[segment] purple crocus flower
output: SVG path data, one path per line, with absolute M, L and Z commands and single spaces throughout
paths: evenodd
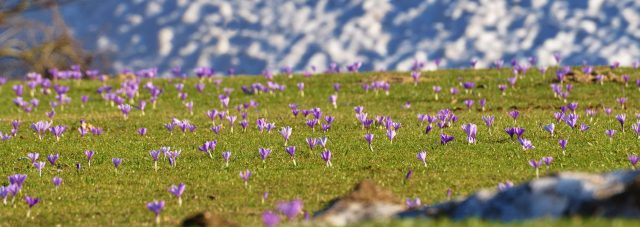
M 122 161 L 122 159 L 120 158 L 112 158 L 112 162 L 115 168 L 116 173 L 117 172 L 120 165 L 121 165 Z
M 591 127 L 587 125 L 588 124 L 582 123 L 580 127 L 580 131 L 584 132 L 585 131 L 586 131 Z
M 366 140 L 368 144 L 371 151 L 373 151 L 372 144 L 372 140 L 373 142 L 374 135 L 370 133 L 366 133 L 364 136 L 365 142 Z
M 476 143 L 477 125 L 470 123 L 462 125 L 463 132 L 464 131 L 467 135 L 468 144 L 469 143 Z
M 286 153 L 288 153 L 291 158 L 293 162 L 294 166 L 297 166 L 297 164 L 295 160 L 295 156 L 296 148 L 295 146 L 289 146 L 285 148 Z
M 229 151 L 224 151 L 226 152 L 222 152 L 222 156 L 225 162 L 225 167 L 228 167 L 229 163 L 229 160 L 231 156 L 231 152 Z
M 125 120 L 129 119 L 128 118 L 128 116 L 132 109 L 132 108 L 133 107 L 128 104 L 121 104 L 119 105 L 118 106 L 119 110 L 121 111 L 123 115 Z
M 445 145 L 450 142 L 454 140 L 454 137 L 443 133 L 443 134 L 440 135 L 440 143 L 443 145 Z
M 149 153 L 152 158 L 154 162 L 154 170 L 157 171 L 158 169 L 157 163 L 159 156 L 161 152 L 156 150 L 153 150 L 149 152 Z
M 417 197 L 414 199 L 407 198 L 405 204 L 409 210 L 410 209 L 419 208 L 421 206 L 421 202 L 420 198 Z
M 413 170 L 410 168 L 409 168 L 406 174 L 404 179 L 405 181 L 405 183 L 409 181 L 413 175 Z
M 297 215 L 301 213 L 303 208 L 303 204 L 302 200 L 298 199 L 297 199 L 287 202 L 282 202 L 277 205 L 279 211 L 287 217 L 289 221 L 292 221 Z
M 549 156 L 545 157 L 542 157 L 541 162 L 545 164 L 548 169 L 549 167 L 553 161 L 554 160 L 553 157 Z
M 147 132 L 147 128 L 141 127 L 143 128 L 139 128 L 137 131 L 139 135 L 144 136 L 145 136 Z
M 495 117 L 493 116 L 483 116 L 482 118 L 485 123 L 485 125 L 489 128 L 491 128 L 494 122 Z
M 90 166 L 92 157 L 94 156 L 95 152 L 91 150 L 85 150 L 84 153 L 88 161 L 88 165 Z
M 500 191 L 504 191 L 508 189 L 513 187 L 513 183 L 511 181 L 507 181 L 503 183 L 501 181 L 498 185 L 498 190 Z
M 616 118 L 619 123 L 620 123 L 621 127 L 621 131 L 624 132 L 624 126 L 626 119 L 626 114 L 619 114 L 615 116 L 617 117 Z
M 271 153 L 271 149 L 263 148 L 259 148 L 259 153 L 261 160 L 262 158 L 263 163 L 265 163 L 266 159 L 270 154 Z
M 472 106 L 474 103 L 474 101 L 470 99 L 468 99 L 464 101 L 464 103 L 468 110 L 471 111 Z
M 631 155 L 629 155 L 628 158 L 629 161 L 632 166 L 632 167 L 635 171 L 637 163 L 640 161 L 640 156 L 633 154 Z
M 416 156 L 418 160 L 422 161 L 423 164 L 426 169 L 427 165 L 426 160 L 427 156 L 427 152 L 426 151 L 422 151 L 418 153 L 417 154 Z
M 212 140 L 214 141 L 207 141 L 203 143 L 204 144 L 197 148 L 199 149 L 199 150 L 208 154 L 211 159 L 213 159 L 212 152 L 214 152 L 217 145 L 217 140 Z
M 29 208 L 27 212 L 27 217 L 30 217 L 32 207 L 39 203 L 40 201 L 40 199 L 35 197 L 27 196 L 24 197 L 25 201 L 27 204 Z
M 549 123 L 551 124 L 544 125 L 543 128 L 545 131 L 549 132 L 552 137 L 554 134 L 555 128 L 555 124 L 553 123 Z
M 242 171 L 241 170 L 239 175 L 244 182 L 246 188 L 248 186 L 248 182 L 251 176 L 252 176 L 252 172 L 251 171 L 247 169 L 248 170 Z
M 435 96 L 435 100 L 438 100 L 438 95 L 441 91 L 443 89 L 439 86 L 433 86 L 432 88 Z
M 51 133 L 55 136 L 57 141 L 59 141 L 59 140 L 62 135 L 66 130 L 66 127 L 64 126 L 59 125 L 51 128 Z
M 506 94 L 507 85 L 503 84 L 499 84 L 498 87 L 498 88 L 501 92 L 504 97 Z
M 316 119 L 309 119 L 309 121 L 308 119 L 306 123 L 311 129 L 312 127 L 312 131 L 315 132 L 315 127 L 318 123 L 318 120 Z
M 329 139 L 325 136 L 321 137 L 316 139 L 316 144 L 317 144 L 323 147 L 324 148 L 326 148 L 326 145 L 328 140 Z
M 508 115 L 516 121 L 519 116 L 520 116 L 520 112 L 516 110 L 508 112 Z
M 163 210 L 165 206 L 165 202 L 162 200 L 158 201 L 154 200 L 153 202 L 150 202 L 146 204 L 148 210 L 149 210 L 155 214 L 155 221 L 157 225 L 160 223 L 160 214 L 162 210 Z
M 32 153 L 28 153 L 27 156 L 28 157 L 32 164 L 36 162 L 39 157 L 39 153 L 34 152 Z
M 264 211 L 262 215 L 262 221 L 265 227 L 275 227 L 279 224 L 280 220 L 280 218 L 278 215 L 271 211 Z
M 45 166 L 46 164 L 47 163 L 42 161 L 40 162 L 34 162 L 33 165 L 38 171 L 39 172 L 39 176 L 42 176 L 42 170 Z
M 178 203 L 180 207 L 182 204 L 182 198 L 181 200 L 182 195 L 184 192 L 186 187 L 184 183 L 180 183 L 179 185 L 171 185 L 168 191 L 172 194 L 177 198 L 178 198 Z
M 569 114 L 565 119 L 566 124 L 570 126 L 573 130 L 576 127 L 578 118 L 578 116 L 579 115 L 571 113 L 573 114 Z
M 306 141 L 311 151 L 312 150 L 315 148 L 316 144 L 316 140 L 313 138 L 307 138 Z
M 533 168 L 535 169 L 536 173 L 536 178 L 539 178 L 539 167 L 541 166 L 542 162 L 540 161 L 534 160 L 536 159 L 533 159 L 529 160 L 529 165 Z
M 283 138 L 285 142 L 284 141 L 284 146 L 287 146 L 289 139 L 292 133 L 292 128 L 288 126 L 286 127 L 281 128 L 280 133 Z
M 325 162 L 327 167 L 331 167 L 332 165 L 331 161 L 332 153 L 328 150 L 326 150 L 321 153 L 321 157 Z
M 527 150 L 534 149 L 535 147 L 530 140 L 520 137 L 519 136 L 518 140 L 521 145 L 523 149 L 523 150 Z
M 386 134 L 388 138 L 390 141 L 390 143 L 393 143 L 393 140 L 397 134 L 395 130 L 392 129 L 388 129 Z
M 63 179 L 57 176 L 56 176 L 52 178 L 52 182 L 56 188 L 56 191 L 62 183 L 63 181 Z
M 611 143 L 613 139 L 614 134 L 615 136 L 616 130 L 612 129 L 607 129 L 606 131 L 605 129 L 605 134 L 609 137 L 610 141 Z
M 565 155 L 566 145 L 567 147 L 568 141 L 567 139 L 560 139 L 558 142 L 563 152 L 563 155 Z
M 37 133 L 40 140 L 42 140 L 42 135 L 50 128 L 52 123 L 51 122 L 43 121 L 39 121 L 31 125 L 31 128 Z
M 47 159 L 52 166 L 55 165 L 56 162 L 59 158 L 59 154 L 52 154 L 48 155 Z

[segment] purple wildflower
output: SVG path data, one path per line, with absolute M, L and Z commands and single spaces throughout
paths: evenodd
M 182 198 L 181 200 L 182 195 L 184 192 L 186 187 L 184 183 L 180 183 L 179 185 L 171 185 L 168 191 L 176 197 L 178 198 L 178 203 L 180 207 L 182 204 Z

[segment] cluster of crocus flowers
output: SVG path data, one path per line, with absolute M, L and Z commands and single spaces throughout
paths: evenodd
M 42 138 L 43 134 L 47 132 L 50 128 L 52 124 L 51 122 L 45 121 L 39 121 L 37 122 L 32 124 L 31 127 L 38 135 L 39 139 L 42 140 Z

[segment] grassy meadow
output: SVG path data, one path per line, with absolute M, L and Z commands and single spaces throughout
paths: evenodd
M 413 84 L 410 72 L 379 72 L 320 74 L 309 77 L 296 75 L 292 78 L 277 75 L 273 81 L 286 86 L 285 90 L 250 95 L 243 93 L 241 86 L 268 82 L 264 77 L 252 76 L 223 77 L 219 87 L 207 79 L 202 93 L 195 89 L 199 79 L 140 79 L 139 92 L 132 105 L 151 96 L 144 86 L 149 82 L 162 89 L 155 110 L 149 102 L 144 112 L 134 108 L 126 121 L 119 109 L 96 92 L 104 82 L 91 80 L 76 81 L 64 80 L 52 83 L 69 86 L 70 103 L 55 108 L 54 124 L 68 127 L 59 141 L 48 131 L 41 141 L 30 126 L 37 121 L 50 121 L 46 114 L 56 94 L 43 95 L 39 86 L 34 95 L 41 103 L 29 114 L 14 105 L 13 84 L 25 84 L 24 100 L 32 100 L 25 81 L 9 81 L 0 91 L 0 132 L 10 133 L 12 119 L 22 122 L 15 137 L 0 142 L 0 176 L 5 177 L 0 185 L 8 186 L 7 176 L 20 173 L 28 176 L 19 194 L 0 207 L 0 226 L 53 225 L 103 226 L 107 225 L 134 226 L 154 225 L 154 215 L 146 207 L 147 202 L 163 199 L 167 204 L 160 217 L 162 225 L 178 225 L 184 217 L 203 211 L 212 211 L 243 226 L 260 225 L 262 212 L 276 209 L 277 202 L 302 199 L 306 213 L 319 210 L 332 199 L 349 191 L 354 184 L 364 179 L 372 179 L 392 191 L 402 199 L 419 197 L 424 205 L 446 200 L 449 187 L 455 196 L 465 196 L 481 188 L 493 187 L 508 180 L 518 183 L 535 178 L 535 170 L 528 164 L 529 160 L 549 156 L 555 158 L 550 167 L 541 167 L 541 174 L 558 171 L 576 171 L 597 172 L 631 168 L 627 155 L 640 154 L 640 140 L 631 127 L 640 111 L 640 91 L 634 82 L 640 75 L 636 69 L 620 68 L 614 73 L 631 75 L 629 85 L 619 82 L 589 83 L 563 82 L 574 85 L 566 100 L 555 97 L 550 86 L 555 78 L 555 68 L 543 75 L 532 69 L 507 88 L 504 96 L 498 88 L 499 84 L 509 85 L 507 78 L 513 76 L 510 70 L 451 70 L 423 71 L 419 83 Z M 386 138 L 387 130 L 377 125 L 365 130 L 355 116 L 355 106 L 363 106 L 370 120 L 377 116 L 388 116 L 401 125 L 393 142 Z M 293 116 L 289 106 L 293 102 L 302 110 L 319 107 L 324 115 L 335 116 L 335 121 L 325 134 L 318 125 L 313 132 L 305 122 L 314 116 Z M 228 121 L 216 119 L 215 125 L 223 124 L 219 134 L 211 132 L 212 123 L 205 113 L 210 109 L 224 110 L 218 97 L 225 88 L 231 88 L 228 115 L 238 116 L 232 131 Z M 427 123 L 418 122 L 417 114 L 435 115 L 440 109 L 451 109 L 458 118 L 451 126 L 441 129 L 434 123 L 432 132 L 425 134 Z M 571 102 L 577 103 L 578 125 L 586 123 L 591 129 L 582 131 L 554 118 L 554 112 Z M 172 168 L 165 157 L 160 157 L 156 172 L 149 152 L 164 146 L 183 151 Z M 328 137 L 326 148 L 332 152 L 331 167 L 327 167 L 321 156 L 321 146 L 310 151 L 305 139 Z M 46 155 L 58 153 L 60 157 L 55 166 L 47 162 L 40 175 L 26 155 L 33 152 L 40 153 L 39 161 L 46 161 Z M 532 141 L 534 149 L 524 150 L 516 138 L 511 138 L 503 130 L 509 127 L 525 128 L 524 137 Z M 171 134 L 163 125 L 177 119 L 187 119 L 198 128 L 193 132 L 183 133 L 176 127 Z M 291 125 L 293 131 L 287 146 L 296 146 L 296 167 L 286 152 L 280 128 Z M 253 100 L 258 104 L 246 110 L 249 125 L 244 132 L 240 126 L 241 114 L 235 107 Z M 477 124 L 477 143 L 469 144 L 461 127 L 465 123 Z M 364 90 L 361 85 L 384 80 L 390 83 L 389 95 L 382 91 Z M 78 131 L 81 119 L 104 132 L 98 136 L 89 133 L 82 138 Z M 179 183 L 186 184 L 181 207 L 168 188 Z M 211 158 L 197 148 L 211 139 L 218 142 Z M 255 124 L 259 117 L 276 126 L 270 133 L 258 131 Z M 28 207 L 23 198 L 27 195 L 42 199 L 31 210 L 30 218 L 26 217 Z M 238 173 L 247 169 L 254 172 L 246 187 Z M 269 148 L 273 151 L 264 163 L 260 158 L 258 148 Z M 123 81 L 114 77 L 104 83 L 117 90 Z M 496 116 L 492 129 L 485 126 L 481 116 Z M 420 151 L 428 151 L 426 168 L 415 156 Z M 440 132 L 456 137 L 446 145 L 440 144 Z M 185 101 L 181 100 L 175 87 L 176 83 L 184 83 Z M 615 116 L 623 113 L 627 116 L 624 133 Z M 363 136 L 368 132 L 374 134 L 371 152 Z M 233 153 L 226 168 L 221 154 L 224 150 Z M 543 130 L 543 125 L 555 123 L 555 136 Z M 559 139 L 568 139 L 565 156 L 558 144 Z M 64 181 L 57 190 L 51 182 L 56 175 Z M 475 87 L 466 93 L 462 82 L 475 82 Z M 84 150 L 96 151 L 89 166 Z M 116 172 L 111 158 L 122 158 L 122 163 Z M 435 100 L 432 86 L 442 86 L 442 91 Z M 604 131 L 608 129 L 618 130 L 611 141 Z M 337 94 L 337 109 L 329 101 L 329 95 Z M 598 113 L 591 119 L 584 113 L 588 107 Z M 515 109 L 521 114 L 515 121 L 507 114 Z M 472 220 L 461 225 L 485 225 L 489 223 Z M 621 97 L 628 98 L 624 110 L 616 99 Z M 594 219 L 595 225 L 621 223 Z M 476 101 L 469 111 L 463 102 L 470 99 Z M 295 86 L 302 82 L 305 86 L 303 97 Z M 185 106 L 187 101 L 193 101 L 193 116 Z M 478 105 L 479 99 L 487 99 L 484 112 Z M 149 131 L 143 136 L 136 131 L 143 127 Z M 459 88 L 459 94 L 450 94 L 451 87 Z M 612 108 L 611 116 L 605 114 L 602 108 Z M 81 97 L 87 95 L 90 99 L 82 106 Z M 414 225 L 405 221 L 396 221 L 397 225 Z M 414 175 L 405 180 L 409 168 Z M 340 83 L 339 92 L 334 89 L 334 83 Z M 268 198 L 263 200 L 263 192 L 268 192 Z

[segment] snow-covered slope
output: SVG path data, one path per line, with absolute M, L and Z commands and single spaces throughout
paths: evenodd
M 258 73 L 266 68 L 277 69 L 283 66 L 290 66 L 299 71 L 314 65 L 322 69 L 332 62 L 344 65 L 359 61 L 364 62 L 363 69 L 408 70 L 414 58 L 431 61 L 440 57 L 446 67 L 466 67 L 470 59 L 477 58 L 479 67 L 487 67 L 495 60 L 537 56 L 541 65 L 555 64 L 551 54 L 558 51 L 563 57 L 563 64 L 580 64 L 585 60 L 592 64 L 607 64 L 617 59 L 625 66 L 640 57 L 640 2 L 632 0 L 572 0 L 564 1 L 542 0 L 438 0 L 353 0 L 292 0 L 110 0 L 106 1 L 81 1 L 61 8 L 65 18 L 85 47 L 111 55 L 114 70 L 159 66 L 164 72 L 174 65 L 189 69 L 199 66 L 210 66 L 221 72 L 232 66 L 242 73 Z

